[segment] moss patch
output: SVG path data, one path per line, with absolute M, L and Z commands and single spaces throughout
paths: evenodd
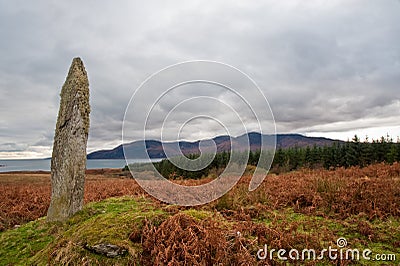
M 81 265 L 85 264 L 96 265 L 131 265 L 138 262 L 138 255 L 141 250 L 141 245 L 130 240 L 130 235 L 135 229 L 141 227 L 144 219 L 158 219 L 167 215 L 161 210 L 156 208 L 148 201 L 142 198 L 120 197 L 122 198 L 111 198 L 101 202 L 88 204 L 84 208 L 65 223 L 48 223 L 42 218 L 24 225 L 17 229 L 6 231 L 0 234 L 0 240 L 6 248 L 0 249 L 0 256 L 2 260 L 2 265 L 46 265 L 50 262 L 56 265 Z M 121 246 L 128 251 L 126 256 L 118 258 L 109 258 L 95 254 L 85 249 L 86 245 L 95 245 L 101 243 L 109 243 Z
M 26 265 L 29 259 L 30 258 L 42 250 L 50 243 L 54 240 L 53 232 L 57 231 L 57 225 L 53 224 L 53 225 L 46 224 L 44 219 L 42 218 L 35 221 L 30 222 L 18 228 L 1 233 L 0 234 L 0 242 L 2 243 L 2 247 L 0 250 L 1 265 Z

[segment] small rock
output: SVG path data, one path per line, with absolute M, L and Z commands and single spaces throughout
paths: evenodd
M 107 243 L 103 243 L 99 244 L 92 246 L 85 245 L 85 248 L 88 250 L 98 254 L 104 255 L 111 258 L 124 255 L 127 251 L 127 250 L 123 248 L 116 245 L 111 244 Z

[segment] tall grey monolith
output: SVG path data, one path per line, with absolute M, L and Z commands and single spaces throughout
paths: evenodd
M 89 98 L 89 84 L 87 74 L 83 63 L 80 58 L 74 58 L 70 67 L 68 75 L 61 91 L 61 98 L 53 146 L 53 150 L 51 164 L 51 179 L 52 191 L 51 200 L 47 215 L 47 221 L 63 221 L 70 217 L 82 208 L 83 204 L 85 176 L 86 162 L 86 151 L 89 127 L 89 115 L 90 111 Z

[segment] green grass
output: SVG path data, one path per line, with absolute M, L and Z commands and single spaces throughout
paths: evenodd
M 43 219 L 39 219 L 28 223 L 19 228 L 0 233 L 0 240 L 2 247 L 0 250 L 0 259 L 1 257 L 0 265 L 26 265 L 29 259 L 37 253 L 42 250 L 55 239 L 51 232 L 53 230 L 57 230 L 57 226 L 53 225 L 47 225 Z

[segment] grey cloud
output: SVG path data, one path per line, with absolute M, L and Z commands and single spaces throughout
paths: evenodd
M 16 143 L 4 143 L 0 145 L 0 151 L 3 152 L 18 152 L 26 150 L 27 146 L 28 145 L 23 145 Z
M 109 147 L 120 142 L 123 116 L 132 93 L 148 76 L 166 66 L 186 60 L 205 59 L 220 61 L 238 67 L 254 79 L 267 97 L 273 111 L 279 132 L 341 131 L 378 126 L 396 126 L 399 118 L 400 50 L 400 32 L 399 1 L 298 1 L 260 1 L 238 2 L 214 1 L 206 5 L 201 1 L 187 1 L 180 3 L 158 1 L 147 3 L 136 1 L 119 1 L 118 4 L 106 1 L 88 2 L 69 1 L 65 2 L 36 1 L 32 3 L 0 0 L 0 33 L 2 37 L 0 44 L 0 146 L 7 150 L 25 150 L 38 154 L 51 145 L 59 102 L 59 93 L 73 56 L 81 56 L 87 68 L 91 89 L 91 126 L 89 149 Z M 176 99 L 199 95 L 196 90 L 187 89 L 172 93 L 160 103 L 159 114 L 164 114 L 176 104 Z M 216 125 L 205 120 L 191 126 L 199 131 L 191 134 L 189 126 L 182 136 L 188 139 L 220 132 Z M 169 126 L 176 127 L 185 113 L 195 113 L 205 108 L 218 113 L 222 110 L 215 105 L 202 103 L 183 110 Z M 243 110 L 236 98 L 225 91 L 214 88 L 213 96 Z M 213 73 L 217 79 L 224 80 L 233 86 L 243 86 L 235 76 L 226 76 L 216 68 Z M 258 111 L 265 105 L 256 97 L 251 99 L 251 106 Z M 132 136 L 142 137 L 142 129 L 132 121 Z M 148 105 L 145 95 L 136 102 L 139 109 Z M 155 84 L 149 94 L 157 94 L 159 84 Z M 226 122 L 231 118 L 229 114 L 219 114 Z M 156 133 L 161 117 L 152 126 Z M 236 124 L 231 126 L 239 133 L 240 127 Z M 196 76 L 194 69 L 188 76 Z

